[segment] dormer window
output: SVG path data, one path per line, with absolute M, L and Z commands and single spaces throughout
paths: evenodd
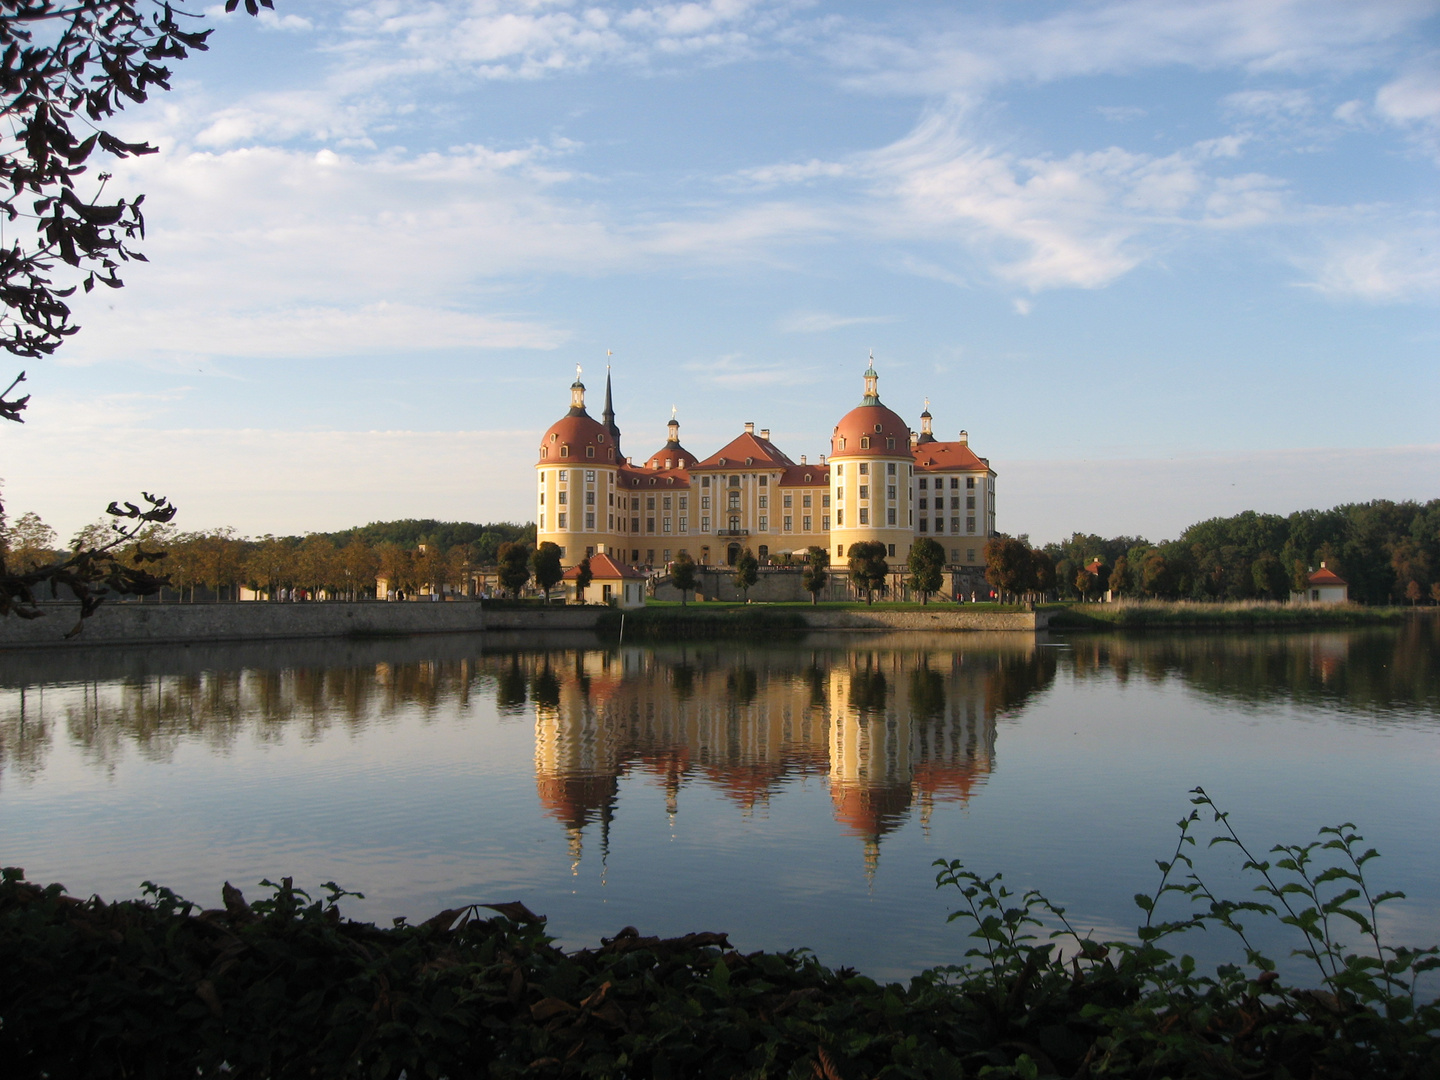
M 683 457 L 679 459 L 679 468 L 684 469 L 687 465 L 687 460 Z
M 811 479 L 811 474 L 808 473 L 804 475 L 804 480 L 806 483 L 810 483 L 812 478 Z
M 717 464 L 721 466 L 726 466 L 727 462 L 725 458 L 719 458 Z
M 568 444 L 562 444 L 561 449 L 561 457 L 569 457 L 569 448 Z
M 883 426 L 880 424 L 876 424 L 873 430 L 877 433 L 881 433 L 883 430 Z
M 753 465 L 754 461 L 753 457 L 747 457 L 745 462 L 747 466 Z
M 558 433 L 553 433 L 552 431 L 550 438 L 552 443 L 558 440 Z
M 598 433 L 596 437 L 597 443 L 603 443 L 605 439 L 604 433 Z
M 890 450 L 895 449 L 895 439 L 892 437 L 886 437 L 886 448 Z
M 870 438 L 867 436 L 862 436 L 860 444 L 861 449 L 869 449 L 870 445 Z
M 594 447 L 586 445 L 586 458 L 594 458 Z
M 541 454 L 542 458 L 548 457 L 548 448 L 542 445 L 541 450 Z

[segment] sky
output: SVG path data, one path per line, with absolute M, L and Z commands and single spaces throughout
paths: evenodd
M 125 286 L 76 301 L 82 331 L 49 360 L 27 361 L 28 423 L 0 427 L 0 476 L 9 517 L 35 510 L 66 539 L 116 498 L 151 490 L 176 502 L 180 528 L 299 534 L 403 517 L 532 521 L 533 468 L 542 431 L 566 410 L 577 363 L 598 415 L 609 356 L 623 451 L 641 461 L 662 444 L 673 406 L 687 447 L 708 456 L 752 421 L 793 457 L 826 453 L 833 424 L 858 401 L 872 349 L 883 400 L 915 426 L 927 398 L 941 439 L 963 430 L 997 472 L 997 527 L 1044 542 L 1077 532 L 1171 538 L 1195 521 L 1250 509 L 1278 513 L 1355 501 L 1440 498 L 1440 0 L 1098 0 L 1082 3 L 567 2 L 563 0 L 283 0 L 258 20 L 207 7 L 212 49 L 177 65 L 172 90 L 126 112 L 115 130 L 157 144 L 159 154 L 111 164 L 110 192 L 146 193 L 148 263 L 126 267 Z

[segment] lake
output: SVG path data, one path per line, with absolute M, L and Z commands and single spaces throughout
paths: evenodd
M 259 880 L 289 876 L 313 890 L 328 879 L 366 895 L 343 905 L 349 916 L 383 922 L 474 902 L 525 901 L 566 947 L 593 943 L 627 925 L 664 935 L 724 929 L 740 949 L 811 947 L 823 961 L 891 979 L 962 958 L 969 942 L 945 917 L 962 898 L 935 890 L 933 860 L 951 858 L 1062 903 L 1075 926 L 1109 936 L 1134 937 L 1133 893 L 1154 891 L 1157 860 L 1170 857 L 1191 788 L 1203 784 L 1254 849 L 1313 839 L 1318 828 L 1351 820 L 1383 856 L 1368 868 L 1376 886 L 1406 891 L 1382 922 L 1396 944 L 1428 945 L 1440 937 L 1440 620 L 1418 619 L 1403 628 L 1320 633 L 1173 636 L 829 633 L 760 641 L 602 647 L 593 636 L 452 636 L 371 641 L 8 652 L 0 655 L 0 862 L 81 895 L 132 896 L 150 879 L 212 907 L 226 879 L 257 897 Z M 1210 888 L 1238 899 L 1249 895 L 1230 848 L 1196 851 Z M 1240 954 L 1215 931 L 1186 944 L 1205 963 Z M 1264 947 L 1283 955 L 1295 942 L 1262 929 Z

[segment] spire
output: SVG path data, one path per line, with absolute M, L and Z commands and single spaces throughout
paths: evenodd
M 925 398 L 925 410 L 921 415 L 921 430 L 917 440 L 917 445 L 936 441 L 932 429 L 932 417 L 928 407 L 929 405 L 929 399 Z
M 587 416 L 584 397 L 586 388 L 581 380 L 581 366 L 576 364 L 576 379 L 571 386 L 571 406 L 568 415 L 573 416 Z
M 881 404 L 878 394 L 878 375 L 874 368 L 872 349 L 869 366 L 864 374 L 865 392 L 861 405 L 877 405 Z
M 610 367 L 607 363 L 605 403 L 602 415 L 602 422 L 609 433 L 614 443 L 618 449 L 620 438 L 620 431 L 615 423 L 612 394 Z M 611 353 L 607 349 L 607 358 Z
M 679 444 L 679 425 L 676 416 L 676 407 L 672 405 L 672 415 L 667 425 L 667 449 L 672 448 L 678 448 Z

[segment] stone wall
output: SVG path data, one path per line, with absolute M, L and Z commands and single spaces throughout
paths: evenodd
M 210 604 L 106 603 L 86 622 L 82 634 L 68 641 L 63 637 L 79 617 L 77 603 L 51 603 L 42 605 L 47 615 L 36 620 L 0 619 L 0 647 L 55 645 L 76 646 L 379 636 L 527 629 L 560 630 L 592 630 L 604 608 L 567 608 L 487 611 L 476 602 L 332 602 L 296 603 L 249 602 Z

